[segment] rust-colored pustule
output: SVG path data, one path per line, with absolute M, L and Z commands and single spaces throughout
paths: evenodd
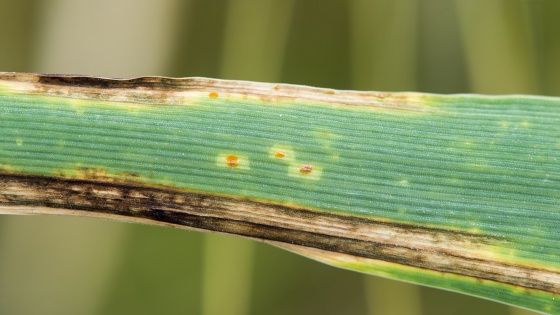
M 227 165 L 231 167 L 235 167 L 239 165 L 239 158 L 237 156 L 231 155 L 227 155 L 226 158 Z
M 209 95 L 210 98 L 218 98 L 219 94 L 218 96 L 218 93 L 214 92 L 210 92 Z
M 275 152 L 275 157 L 280 158 L 284 158 L 286 156 L 286 152 L 281 150 L 279 150 Z
M 304 174 L 308 174 L 308 173 L 312 172 L 313 168 L 313 166 L 309 164 L 302 164 L 299 169 L 300 173 Z

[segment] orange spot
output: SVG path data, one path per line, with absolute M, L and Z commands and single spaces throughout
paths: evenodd
M 302 164 L 299 169 L 300 173 L 306 174 L 311 172 L 313 170 L 313 166 L 309 164 Z
M 280 158 L 282 158 L 286 156 L 286 153 L 283 151 L 276 151 L 275 153 L 275 157 Z
M 234 167 L 239 165 L 239 161 L 238 157 L 233 155 L 228 155 L 230 156 L 226 156 L 226 161 L 229 167 Z
M 377 97 L 382 99 L 385 98 L 389 96 L 387 93 L 377 93 Z
M 275 85 L 274 88 L 275 90 L 279 90 L 280 88 L 280 86 L 279 85 Z
M 212 98 L 218 98 L 219 94 L 218 96 L 218 93 L 214 92 L 210 92 L 212 93 L 209 93 L 209 97 Z

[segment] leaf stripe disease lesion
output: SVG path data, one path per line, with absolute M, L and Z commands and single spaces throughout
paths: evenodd
M 0 72 L 0 82 L 11 86 L 12 90 L 19 90 L 26 94 L 35 94 L 46 96 L 66 97 L 101 101 L 114 101 L 147 104 L 161 104 L 180 105 L 185 104 L 185 97 L 198 95 L 212 99 L 224 96 L 231 95 L 267 102 L 282 100 L 294 101 L 298 100 L 374 109 L 405 111 L 410 113 L 433 112 L 437 110 L 425 101 L 423 94 L 410 92 L 390 93 L 351 91 L 344 91 L 288 84 L 277 84 L 243 81 L 222 80 L 198 77 L 180 78 L 158 77 L 143 77 L 128 79 L 116 79 L 86 76 L 48 74 Z
M 279 242 L 288 245 L 297 245 L 331 252 L 384 261 L 417 268 L 487 280 L 522 288 L 560 294 L 560 276 L 553 270 L 493 259 L 489 249 L 506 241 L 495 237 L 440 229 L 377 221 L 370 218 L 348 216 L 296 207 L 176 190 L 164 187 L 150 187 L 134 182 L 110 182 L 102 180 L 71 179 L 58 177 L 36 176 L 2 173 L 0 177 L 0 213 L 16 213 L 69 214 L 116 219 L 126 221 L 214 231 L 233 234 L 275 243 Z

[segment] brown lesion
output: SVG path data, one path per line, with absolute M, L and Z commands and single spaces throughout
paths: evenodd
M 243 99 L 252 99 L 267 102 L 290 101 L 303 101 L 317 103 L 324 103 L 375 109 L 395 110 L 410 112 L 435 112 L 435 108 L 427 105 L 422 94 L 416 93 L 389 93 L 346 91 L 287 84 L 276 84 L 245 81 L 223 80 L 197 77 L 183 78 L 153 77 L 144 77 L 128 79 L 113 79 L 87 76 L 0 72 L 0 82 L 13 86 L 13 90 L 25 94 L 83 99 L 127 102 L 143 104 L 188 105 L 189 96 L 201 96 L 213 98 L 225 96 L 237 96 Z
M 287 246 L 296 246 L 367 259 L 379 260 L 444 273 L 460 275 L 507 284 L 523 288 L 560 294 L 560 276 L 558 271 L 497 260 L 487 248 L 501 244 L 504 240 L 488 236 L 435 228 L 378 221 L 373 219 L 311 210 L 289 206 L 183 191 L 162 187 L 152 187 L 133 182 L 120 182 L 108 181 L 101 176 L 79 179 L 0 173 L 0 212 L 22 214 L 61 214 L 99 217 L 126 221 L 235 234 Z

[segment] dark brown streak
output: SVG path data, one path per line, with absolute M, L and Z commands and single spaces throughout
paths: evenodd
M 387 223 L 364 218 L 359 218 L 246 200 L 187 192 L 164 188 L 148 187 L 140 184 L 84 180 L 0 173 L 0 208 L 14 210 L 10 213 L 50 213 L 55 210 L 77 211 L 80 215 L 112 218 L 119 217 L 122 221 L 145 222 L 228 233 L 268 241 L 302 246 L 361 257 L 380 260 L 440 272 L 473 277 L 556 294 L 560 293 L 557 272 L 533 267 L 509 263 L 468 255 L 468 250 L 475 251 L 484 244 L 500 242 L 496 239 L 472 234 L 400 224 Z M 389 231 L 392 238 L 384 238 L 383 230 Z M 45 209 L 37 212 L 28 209 Z
M 244 81 L 222 80 L 198 77 L 182 78 L 154 77 L 144 77 L 129 79 L 113 79 L 88 76 L 48 74 L 0 72 L 0 81 L 13 82 L 33 85 L 26 87 L 24 94 L 39 94 L 43 96 L 72 97 L 72 94 L 78 94 L 80 99 L 105 100 L 111 100 L 118 95 L 121 102 L 129 102 L 147 104 L 167 104 L 176 105 L 183 104 L 185 98 L 175 97 L 174 92 L 196 92 L 239 95 L 243 97 L 256 97 L 263 101 L 286 100 L 302 99 L 308 101 L 377 108 L 395 109 L 416 112 L 423 112 L 437 110 L 422 103 L 420 94 L 402 93 L 389 93 L 345 91 L 286 84 L 275 84 Z

